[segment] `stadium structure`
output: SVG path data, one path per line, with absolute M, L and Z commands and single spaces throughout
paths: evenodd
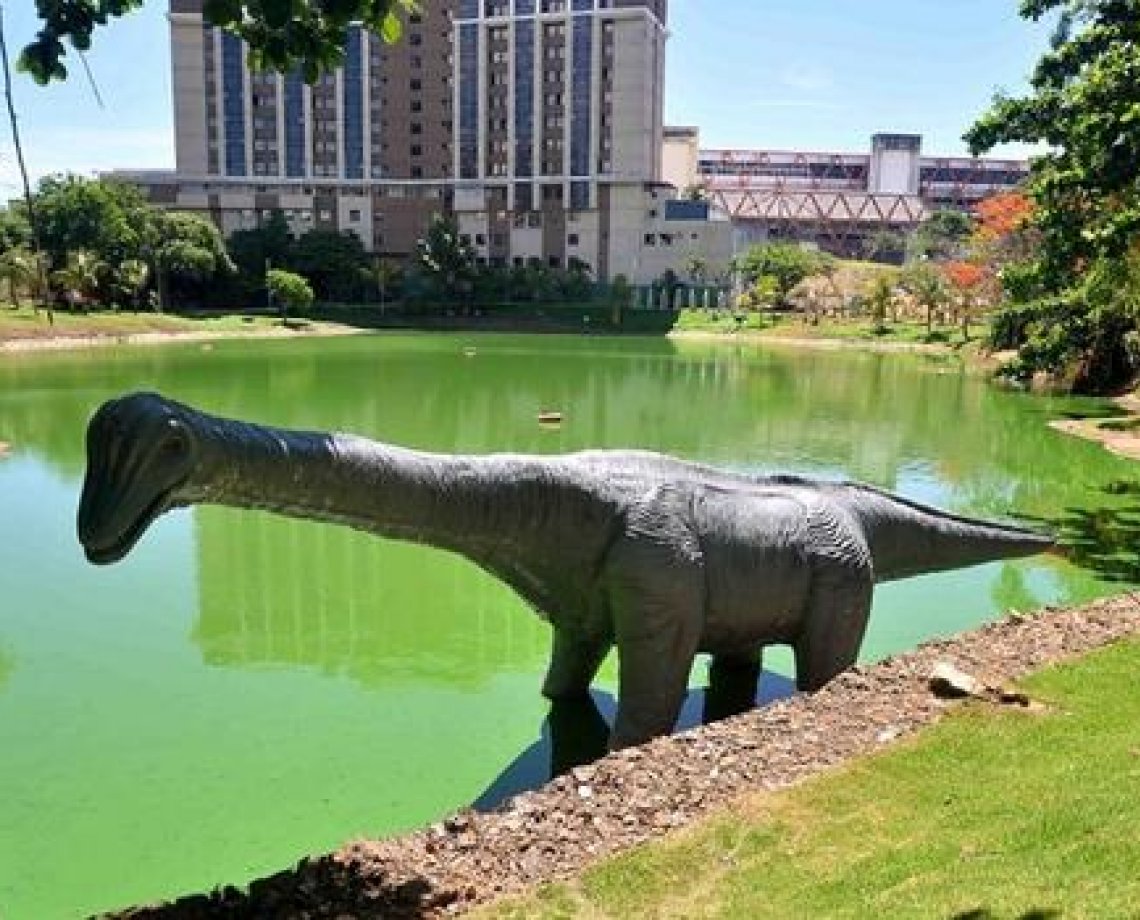
M 884 232 L 910 232 L 936 210 L 949 209 L 971 212 L 985 198 L 1015 189 L 1028 175 L 1028 161 L 923 155 L 921 135 L 884 133 L 873 135 L 870 153 L 844 153 L 700 148 L 698 128 L 666 127 L 664 133 L 664 171 L 666 180 L 688 193 L 706 198 L 714 208 L 732 217 L 738 246 L 776 240 L 808 242 L 841 256 L 865 256 L 871 238 Z

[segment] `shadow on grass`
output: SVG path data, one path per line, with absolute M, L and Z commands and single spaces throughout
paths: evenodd
M 1027 523 L 1044 527 L 1057 536 L 1064 555 L 1069 561 L 1107 581 L 1118 583 L 1140 584 L 1140 504 L 1126 507 L 1067 508 L 1055 517 L 1022 517 Z M 1140 481 L 1116 480 L 1104 486 L 1103 491 L 1110 495 L 1140 496 Z
M 998 920 L 1000 916 L 985 908 L 978 908 L 952 915 L 949 920 Z M 1035 908 L 1018 915 L 1016 920 L 1053 920 L 1062 916 L 1059 910 Z

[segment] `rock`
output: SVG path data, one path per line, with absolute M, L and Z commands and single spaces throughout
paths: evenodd
M 944 699 L 957 699 L 979 695 L 984 688 L 976 678 L 962 671 L 949 662 L 939 661 L 933 668 L 928 679 L 928 685 L 931 691 L 938 697 Z

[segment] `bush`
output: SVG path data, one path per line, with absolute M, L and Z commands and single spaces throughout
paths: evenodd
M 266 285 L 274 301 L 280 308 L 283 317 L 287 316 L 290 310 L 300 311 L 305 310 L 312 306 L 314 299 L 313 289 L 305 279 L 299 275 L 282 269 L 271 269 L 266 274 Z

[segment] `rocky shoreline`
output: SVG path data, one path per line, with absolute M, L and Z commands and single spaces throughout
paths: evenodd
M 978 697 L 998 704 L 1024 705 L 1024 697 L 994 689 L 1048 664 L 1063 660 L 1140 632 L 1140 594 L 1126 594 L 1074 609 L 1048 609 L 1032 615 L 1013 615 L 979 629 L 870 666 L 853 668 L 813 695 L 800 695 L 720 722 L 617 753 L 560 777 L 539 790 L 518 796 L 491 813 L 460 812 L 424 830 L 388 840 L 352 842 L 334 854 L 305 859 L 295 867 L 251 884 L 247 892 L 231 887 L 153 907 L 134 908 L 112 916 L 127 918 L 289 917 L 369 918 L 450 916 L 509 893 L 568 876 L 600 858 L 657 837 L 723 807 L 742 794 L 786 788 L 849 759 L 873 752 L 937 720 L 954 703 L 932 689 L 931 674 L 955 669 L 977 679 Z

